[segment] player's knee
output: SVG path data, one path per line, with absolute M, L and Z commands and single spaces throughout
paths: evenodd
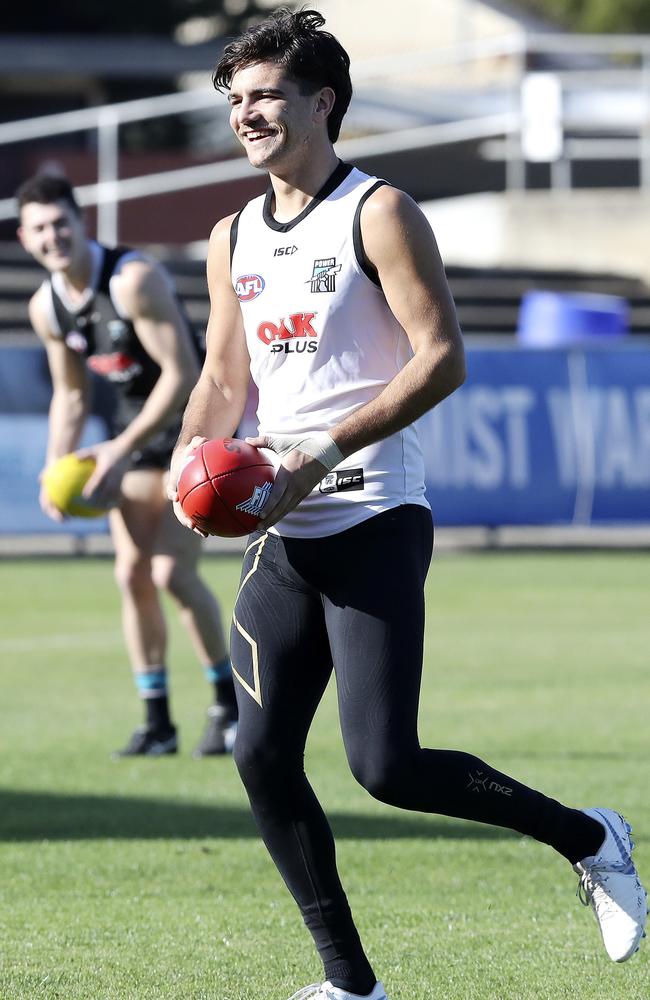
M 117 559 L 115 563 L 114 572 L 115 579 L 120 590 L 135 596 L 148 591 L 152 588 L 151 562 L 147 559 L 142 557 L 134 559 Z
M 154 558 L 152 565 L 152 577 L 157 589 L 164 590 L 182 606 L 190 605 L 196 588 L 197 576 L 195 569 L 171 558 L 161 559 Z
M 286 763 L 284 755 L 280 750 L 276 752 L 265 743 L 248 742 L 240 736 L 242 732 L 238 732 L 238 737 L 235 743 L 233 758 L 242 781 L 249 794 L 255 797 L 258 793 L 267 794 L 274 788 L 278 788 L 282 782 L 282 776 L 286 768 Z
M 264 747 L 257 743 L 245 742 L 239 732 L 233 752 L 233 758 L 242 780 L 247 787 L 250 782 L 256 782 L 265 778 L 272 769 L 274 755 L 266 753 Z
M 168 591 L 172 596 L 176 597 L 178 592 L 182 590 L 182 571 L 178 566 L 175 560 L 167 559 L 162 560 L 154 558 L 152 562 L 152 578 L 156 587 L 162 590 Z
M 405 769 L 408 765 L 403 756 L 394 754 L 374 755 L 363 753 L 350 757 L 349 763 L 352 773 L 357 782 L 365 788 L 372 797 L 388 804 L 398 804 L 404 788 L 405 778 Z

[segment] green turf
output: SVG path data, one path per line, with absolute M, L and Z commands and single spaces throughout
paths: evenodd
M 174 613 L 170 613 L 173 698 L 184 751 L 175 759 L 110 762 L 108 751 L 123 742 L 140 718 L 123 653 L 109 560 L 5 561 L 0 567 L 3 618 L 0 735 L 0 999 L 10 1000 L 282 1000 L 319 975 L 318 962 L 296 910 L 254 832 L 231 759 L 193 761 L 188 753 L 200 732 L 208 693 Z M 650 698 L 648 557 L 641 554 L 487 554 L 437 557 L 430 574 L 421 735 L 424 744 L 467 748 L 514 776 L 574 805 L 607 804 L 622 808 L 634 822 L 639 862 L 650 876 L 650 827 L 648 709 Z M 575 899 L 576 876 L 551 849 L 501 830 L 435 817 L 403 813 L 374 802 L 352 781 L 342 753 L 331 688 L 317 716 L 308 749 L 307 769 L 337 832 L 340 869 L 368 951 L 393 1000 L 646 1000 L 650 994 L 649 950 L 620 967 L 606 960 L 592 915 Z M 210 558 L 204 568 L 229 613 L 237 584 L 238 561 Z

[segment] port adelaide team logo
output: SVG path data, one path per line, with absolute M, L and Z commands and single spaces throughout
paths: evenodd
M 336 258 L 333 257 L 325 259 L 315 260 L 311 279 L 310 280 L 312 293 L 326 292 L 330 293 L 335 291 L 336 287 L 336 276 L 341 270 L 341 265 L 336 265 Z

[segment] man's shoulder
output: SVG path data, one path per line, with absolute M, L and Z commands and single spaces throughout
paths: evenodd
M 101 247 L 104 253 L 102 270 L 111 278 L 116 278 L 126 274 L 144 274 L 151 271 L 165 271 L 164 265 L 142 250 L 121 245 L 113 248 Z
M 210 243 L 213 239 L 217 241 L 224 238 L 229 237 L 233 224 L 242 212 L 240 211 L 221 218 L 214 225 L 210 235 Z
M 41 283 L 31 296 L 29 302 L 30 308 L 34 307 L 38 309 L 44 308 L 49 298 L 51 298 L 51 284 L 48 276 Z
M 384 181 L 378 181 L 376 185 L 370 187 L 363 203 L 361 220 L 364 225 L 377 221 L 377 223 L 403 220 L 404 222 L 415 215 L 421 216 L 422 212 L 417 203 L 408 193 Z
M 235 243 L 237 228 L 236 221 L 241 213 L 234 213 L 222 218 L 214 225 L 209 238 L 207 261 L 207 268 L 208 284 L 215 280 L 226 281 L 230 270 L 230 265 Z
M 351 165 L 350 170 L 343 182 L 346 188 L 345 192 L 358 206 L 358 210 L 363 212 L 365 218 L 375 213 L 379 214 L 396 212 L 407 202 L 414 203 L 408 194 L 402 190 L 393 186 L 389 181 L 382 177 L 368 173 L 356 166 Z
M 414 203 L 410 195 L 403 190 L 394 186 L 388 181 L 381 178 L 371 178 L 374 183 L 368 185 L 368 196 L 365 203 L 369 204 L 380 205 L 387 207 L 398 207 L 405 203 Z
M 153 293 L 158 292 L 161 285 L 167 288 L 173 288 L 173 280 L 170 272 L 162 262 L 155 259 L 142 250 L 124 247 L 117 247 L 106 251 L 103 270 L 103 280 L 100 279 L 100 286 L 105 285 L 103 290 L 111 294 L 116 290 L 119 295 L 145 293 L 150 289 Z

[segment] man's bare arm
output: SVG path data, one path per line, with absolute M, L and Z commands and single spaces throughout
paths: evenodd
M 167 277 L 159 266 L 150 261 L 134 260 L 126 263 L 115 280 L 115 291 L 123 314 L 130 320 L 143 347 L 160 368 L 160 374 L 142 408 L 130 423 L 115 438 L 92 446 L 80 453 L 96 458 L 95 470 L 84 489 L 84 495 L 94 494 L 96 502 L 107 506 L 115 500 L 132 451 L 141 446 L 158 430 L 177 418 L 198 376 L 198 363 L 187 324 L 181 314 Z
M 117 439 L 124 454 L 128 454 L 176 417 L 185 404 L 199 375 L 199 365 L 188 328 L 166 276 L 159 267 L 149 262 L 137 260 L 126 263 L 116 285 L 121 305 L 133 324 L 136 333 L 143 347 L 160 368 L 160 375 L 142 409 Z
M 230 275 L 230 229 L 234 215 L 220 221 L 211 233 L 207 264 L 207 277 L 211 307 L 206 337 L 206 359 L 198 381 L 190 396 L 184 415 L 182 427 L 172 460 L 170 479 L 170 498 L 176 502 L 176 486 L 181 466 L 189 446 L 193 446 L 199 440 L 230 436 L 234 433 L 244 412 L 250 379 L 250 364 L 239 303 L 233 288 Z M 175 503 L 176 514 L 182 522 L 188 524 L 179 506 Z
M 366 254 L 377 270 L 383 291 L 391 311 L 405 331 L 413 350 L 413 357 L 376 398 L 353 413 L 333 430 L 331 436 L 345 457 L 406 427 L 440 402 L 463 383 L 465 375 L 464 350 L 453 301 L 433 233 L 422 212 L 408 195 L 385 185 L 372 195 L 362 209 L 361 230 Z
M 49 409 L 48 428 L 48 438 L 45 468 L 60 457 L 74 450 L 79 442 L 89 406 L 89 380 L 83 360 L 69 349 L 62 338 L 55 335 L 48 322 L 43 289 L 39 289 L 32 298 L 29 305 L 29 315 L 34 330 L 45 347 L 53 390 Z M 48 499 L 42 488 L 39 499 L 42 508 L 53 520 L 62 521 L 63 515 Z

